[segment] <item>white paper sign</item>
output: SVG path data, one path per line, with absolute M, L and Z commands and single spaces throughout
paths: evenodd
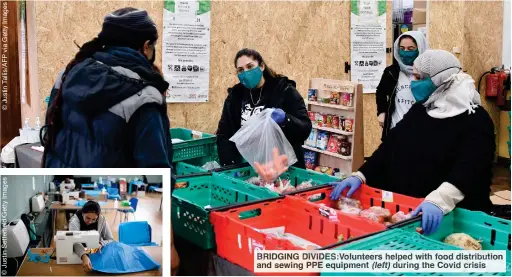
M 374 93 L 386 66 L 386 1 L 382 0 L 351 0 L 351 59 L 352 63 L 351 68 L 351 81 L 363 84 L 363 93 Z
M 166 79 L 170 84 L 166 99 L 169 103 L 192 102 L 207 102 L 209 90 L 210 54 L 210 25 L 211 5 L 210 0 L 165 0 L 163 14 L 162 65 L 162 70 Z

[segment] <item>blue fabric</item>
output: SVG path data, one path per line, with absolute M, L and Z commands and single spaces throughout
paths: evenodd
M 134 246 L 146 246 L 157 245 L 152 242 L 151 235 L 151 228 L 147 221 L 132 221 L 130 222 L 124 222 L 119 225 L 119 241 L 126 244 Z
M 155 261 L 145 252 L 140 248 L 128 245 L 118 242 L 111 242 L 102 248 L 100 252 L 89 255 L 93 270 L 100 272 L 114 274 L 120 274 L 135 273 L 157 269 L 161 266 Z
M 440 225 L 443 218 L 443 211 L 439 207 L 432 203 L 428 202 L 422 202 L 418 208 L 414 212 L 413 210 L 412 216 L 417 216 L 421 211 L 422 215 L 422 228 L 426 236 L 435 232 L 436 232 Z
M 79 200 L 75 202 L 75 206 L 77 206 L 81 207 L 85 205 L 85 203 L 89 202 L 85 200 Z M 107 203 L 108 202 L 101 201 L 100 202 L 96 202 L 101 206 L 99 207 L 106 205 Z
M 337 200 L 339 199 L 341 194 L 346 188 L 350 188 L 347 194 L 347 197 L 351 197 L 354 192 L 362 185 L 362 181 L 358 178 L 353 176 L 348 178 L 347 178 L 340 182 L 336 182 L 330 183 L 331 185 L 335 186 L 334 190 L 331 193 L 330 198 L 333 200 Z
M 55 168 L 170 168 L 172 157 L 172 147 L 169 130 L 170 126 L 167 114 L 166 105 L 148 104 L 141 107 L 136 111 L 128 122 L 123 118 L 108 111 L 111 107 L 136 94 L 149 85 L 156 87 L 159 91 L 164 92 L 169 85 L 159 74 L 152 70 L 150 65 L 141 54 L 132 49 L 120 47 L 113 47 L 104 51 L 95 53 L 93 56 L 74 66 L 67 74 L 62 86 L 61 127 L 56 135 L 53 146 L 45 145 L 45 149 L 47 153 L 44 167 Z M 126 77 L 112 70 L 111 66 L 121 66 L 137 73 L 143 80 L 138 80 Z M 54 87 L 51 94 L 57 94 Z M 96 61 L 104 63 L 99 65 Z
M 81 184 L 82 188 L 94 188 L 94 184 L 82 184 L 82 186 Z
M 89 195 L 89 196 L 97 198 L 99 195 L 100 193 L 101 195 L 101 190 L 85 190 L 83 191 L 87 194 L 85 195 Z

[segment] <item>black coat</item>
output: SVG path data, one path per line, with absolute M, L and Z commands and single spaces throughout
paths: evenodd
M 368 160 L 359 170 L 366 176 L 367 185 L 385 190 L 420 198 L 424 198 L 432 191 L 436 189 L 444 182 L 449 182 L 461 191 L 466 197 L 456 206 L 472 210 L 489 212 L 492 206 L 490 199 L 490 187 L 492 183 L 492 165 L 496 146 L 495 142 L 494 125 L 486 110 L 481 107 L 476 108 L 474 114 L 463 113 L 455 117 L 443 119 L 436 119 L 429 116 L 422 104 L 415 104 L 398 124 L 389 132 L 388 136 Z
M 391 119 L 396 107 L 395 108 L 396 87 L 398 83 L 400 69 L 398 65 L 393 64 L 385 69 L 376 90 L 377 116 L 384 112 L 386 115 L 381 139 L 384 140 L 390 129 L 391 123 Z
M 267 99 L 265 108 L 281 108 L 286 114 L 285 122 L 281 127 L 283 132 L 290 143 L 292 145 L 298 161 L 294 166 L 302 168 L 305 168 L 304 155 L 302 145 L 309 135 L 311 131 L 312 127 L 303 98 L 297 90 L 295 82 L 285 77 L 280 77 L 274 80 L 266 80 L 265 86 L 268 86 L 271 95 L 266 95 Z M 242 158 L 234 143 L 228 140 L 241 128 L 242 103 L 244 96 L 248 91 L 243 85 L 238 84 L 228 90 L 228 95 L 224 103 L 223 110 L 216 134 L 218 151 L 220 162 L 223 166 L 242 163 Z

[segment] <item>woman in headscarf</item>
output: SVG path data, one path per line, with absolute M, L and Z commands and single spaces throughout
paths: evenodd
M 385 138 L 390 129 L 394 128 L 397 124 L 409 110 L 416 101 L 413 96 L 410 87 L 410 83 L 413 78 L 413 63 L 416 58 L 428 49 L 428 44 L 426 39 L 422 32 L 416 31 L 409 31 L 398 37 L 394 44 L 394 57 L 397 63 L 387 67 L 384 71 L 380 82 L 377 88 L 376 93 L 377 112 L 379 124 L 383 127 L 382 140 Z
M 492 175 L 492 166 L 495 150 L 495 142 L 494 125 L 488 113 L 481 106 L 480 97 L 474 86 L 474 80 L 462 70 L 458 59 L 451 53 L 441 50 L 428 50 L 414 61 L 414 74 L 415 80 L 411 82 L 411 89 L 416 103 L 397 125 L 365 164 L 352 176 L 338 183 L 333 183 L 336 187 L 331 194 L 331 199 L 338 199 L 343 190 L 349 187 L 348 198 L 364 183 L 372 187 L 420 198 L 425 198 L 424 202 L 413 212 L 413 216 L 422 213 L 422 228 L 426 234 L 434 233 L 440 224 L 444 215 L 458 207 L 476 211 L 490 212 L 492 205 L 489 197 Z

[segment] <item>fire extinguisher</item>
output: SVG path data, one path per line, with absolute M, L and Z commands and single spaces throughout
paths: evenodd
M 498 95 L 500 95 L 503 90 L 503 84 L 507 78 L 507 74 L 504 69 L 500 69 L 499 67 L 494 67 L 489 71 L 485 72 L 480 78 L 478 85 L 478 91 L 480 94 L 480 86 L 482 78 L 487 75 L 486 80 L 486 97 L 498 97 Z

